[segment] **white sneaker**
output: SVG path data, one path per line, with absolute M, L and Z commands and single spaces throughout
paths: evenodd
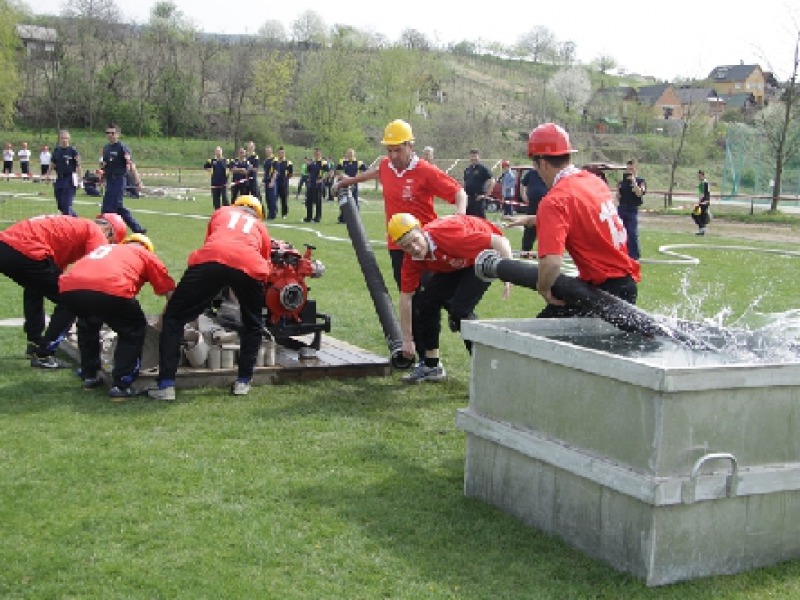
M 407 375 L 402 378 L 403 383 L 421 383 L 426 381 L 431 382 L 441 382 L 447 380 L 446 372 L 441 363 L 435 367 L 427 367 L 424 363 L 424 361 L 420 361 L 414 369 Z
M 238 396 L 243 396 L 248 394 L 252 385 L 248 382 L 236 381 L 232 387 L 232 394 Z

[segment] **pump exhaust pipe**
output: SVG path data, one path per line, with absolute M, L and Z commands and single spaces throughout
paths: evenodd
M 552 287 L 552 294 L 569 305 L 576 306 L 593 314 L 623 331 L 640 333 L 648 336 L 663 335 L 694 349 L 718 351 L 718 349 L 696 337 L 668 326 L 637 307 L 605 291 L 590 285 L 576 278 L 559 274 Z M 476 275 L 485 281 L 496 279 L 535 290 L 538 277 L 538 267 L 532 263 L 511 259 L 503 259 L 495 250 L 485 250 L 477 257 L 474 267 Z
M 370 294 L 389 348 L 392 366 L 397 369 L 407 369 L 411 367 L 413 361 L 405 357 L 402 352 L 402 334 L 398 318 L 395 309 L 365 230 L 355 201 L 349 189 L 343 188 L 338 191 L 339 203 L 343 217 L 368 289 Z

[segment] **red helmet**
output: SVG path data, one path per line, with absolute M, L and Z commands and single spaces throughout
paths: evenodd
M 97 216 L 95 220 L 101 224 L 104 222 L 110 225 L 113 231 L 113 239 L 108 241 L 115 243 L 121 243 L 126 236 L 127 232 L 127 226 L 121 216 L 116 213 L 104 213 Z
M 569 154 L 576 152 L 571 146 L 568 133 L 561 127 L 553 123 L 545 123 L 535 128 L 530 134 L 528 142 L 528 157 L 541 156 L 559 156 Z

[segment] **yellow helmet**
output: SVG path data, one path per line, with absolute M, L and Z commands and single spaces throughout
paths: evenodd
M 384 136 L 381 143 L 384 145 L 397 145 L 414 140 L 411 126 L 405 121 L 398 119 L 388 124 L 384 131 Z
M 155 252 L 153 243 L 151 241 L 146 235 L 139 233 L 133 233 L 126 237 L 122 242 L 123 244 L 132 243 L 139 243 L 151 252 Z
M 250 208 L 256 212 L 259 218 L 263 220 L 264 214 L 262 205 L 260 201 L 255 197 L 251 195 L 244 195 L 240 196 L 235 200 L 234 205 L 244 207 Z
M 387 231 L 391 239 L 396 243 L 397 243 L 409 232 L 420 227 L 420 222 L 415 216 L 409 213 L 395 213 L 390 219 L 387 225 Z

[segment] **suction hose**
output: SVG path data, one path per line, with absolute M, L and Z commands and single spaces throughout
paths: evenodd
M 409 369 L 413 362 L 402 354 L 402 334 L 398 318 L 395 309 L 365 230 L 355 201 L 348 188 L 343 188 L 338 191 L 339 203 L 343 217 L 368 289 L 381 325 L 391 356 L 391 363 L 394 368 L 401 369 Z
M 597 288 L 579 279 L 560 274 L 552 286 L 553 295 L 571 305 L 579 308 L 600 318 L 626 332 L 637 332 L 648 336 L 663 335 L 695 349 L 718 350 L 696 337 L 668 326 L 637 307 L 603 290 Z M 485 250 L 477 257 L 474 267 L 476 275 L 485 281 L 496 279 L 535 290 L 538 277 L 538 267 L 532 263 L 513 259 L 503 259 L 495 250 Z

